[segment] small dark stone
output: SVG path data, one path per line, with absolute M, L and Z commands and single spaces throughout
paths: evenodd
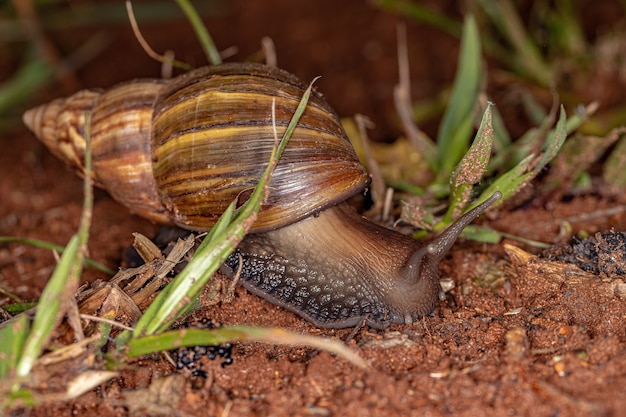
M 626 232 L 617 232 L 612 231 L 603 233 L 597 233 L 592 237 L 581 240 L 577 240 L 569 246 L 561 245 L 557 249 L 552 248 L 545 252 L 543 256 L 560 261 L 574 264 L 585 271 L 598 275 L 609 276 L 619 276 L 626 275 Z
M 222 345 L 202 346 L 184 347 L 170 352 L 176 361 L 176 366 L 177 370 L 188 369 L 195 376 L 206 378 L 208 375 L 203 366 L 203 357 L 213 361 L 218 357 L 223 359 L 221 366 L 224 367 L 233 363 L 232 352 L 233 345 L 228 342 Z M 186 323 L 184 327 L 205 328 L 211 329 L 218 327 L 209 319 L 203 318 L 194 323 Z

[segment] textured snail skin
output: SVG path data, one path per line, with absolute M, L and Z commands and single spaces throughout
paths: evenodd
M 227 274 L 233 276 L 241 264 L 240 282 L 250 291 L 296 313 L 320 327 L 331 328 L 352 327 L 363 321 L 372 327 L 383 329 L 392 324 L 409 324 L 419 317 L 429 314 L 435 307 L 440 291 L 438 263 L 448 252 L 464 228 L 501 195 L 498 191 L 482 204 L 467 213 L 432 241 L 425 244 L 367 221 L 345 204 L 340 204 L 301 221 L 277 230 L 260 234 L 248 235 L 226 262 Z
M 85 90 L 25 112 L 23 121 L 54 154 L 83 173 L 85 113 L 89 111 L 94 182 L 131 211 L 154 222 L 176 225 L 188 230 L 208 230 L 232 200 L 244 201 L 265 169 L 275 142 L 274 123 L 281 137 L 307 85 L 285 71 L 256 64 L 230 64 L 196 69 L 171 80 L 135 80 L 104 90 Z M 409 323 L 434 310 L 440 290 L 437 265 L 465 227 L 500 196 L 499 192 L 465 215 L 426 245 L 367 221 L 342 202 L 366 188 L 369 179 L 350 144 L 336 114 L 317 92 L 313 94 L 271 179 L 268 196 L 250 232 L 222 268 L 233 278 L 241 265 L 240 282 L 252 292 L 294 312 L 323 328 L 351 327 L 363 321 L 375 328 L 384 328 L 393 323 Z M 276 118 L 273 122 L 271 109 L 275 101 Z

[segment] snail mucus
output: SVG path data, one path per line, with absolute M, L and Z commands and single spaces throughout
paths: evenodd
M 141 79 L 122 83 L 106 90 L 85 90 L 27 111 L 23 122 L 58 157 L 82 171 L 85 147 L 85 111 L 91 113 L 92 180 L 134 213 L 155 222 L 175 225 L 191 231 L 208 231 L 231 201 L 249 195 L 265 168 L 275 141 L 271 111 L 274 97 L 278 136 L 282 135 L 307 86 L 288 72 L 263 65 L 238 63 L 199 68 L 169 80 Z M 384 328 L 393 323 L 410 323 L 434 310 L 440 291 L 438 265 L 465 227 L 500 196 L 499 192 L 463 216 L 430 242 L 423 243 L 364 219 L 344 202 L 367 187 L 369 179 L 344 132 L 337 114 L 315 91 L 272 177 L 269 194 L 250 232 L 222 268 L 232 277 L 242 262 L 240 282 L 251 292 L 296 313 L 320 327 L 333 328 L 351 327 L 363 321 L 373 328 Z

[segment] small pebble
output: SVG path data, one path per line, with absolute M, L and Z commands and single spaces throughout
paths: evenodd
M 177 370 L 189 369 L 194 376 L 198 376 L 206 378 L 209 374 L 204 370 L 202 361 L 205 357 L 211 360 L 222 358 L 221 366 L 223 368 L 233 363 L 232 352 L 232 344 L 227 343 L 220 345 L 198 346 L 180 348 L 170 352 L 175 359 Z M 191 327 L 211 329 L 216 327 L 209 319 L 203 318 L 197 323 L 189 323 L 184 327 Z

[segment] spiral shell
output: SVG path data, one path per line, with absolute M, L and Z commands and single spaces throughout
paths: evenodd
M 160 223 L 177 225 L 192 230 L 208 230 L 233 200 L 245 201 L 265 169 L 276 140 L 271 113 L 275 101 L 276 127 L 278 139 L 282 136 L 306 88 L 296 77 L 284 71 L 258 64 L 239 63 L 200 68 L 170 80 L 137 80 L 123 83 L 106 90 L 86 90 L 28 111 L 24 116 L 25 123 L 53 153 L 82 171 L 85 146 L 85 113 L 91 112 L 90 134 L 93 158 L 93 178 L 96 184 L 104 188 L 118 201 L 138 215 Z M 335 113 L 319 94 L 314 93 L 277 167 L 270 184 L 270 192 L 253 227 L 256 232 L 276 229 L 304 218 L 360 192 L 368 183 L 368 176 L 358 159 Z

